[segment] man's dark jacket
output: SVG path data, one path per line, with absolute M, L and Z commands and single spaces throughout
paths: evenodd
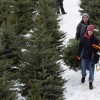
M 86 31 L 88 25 L 90 25 L 90 21 L 89 20 L 86 24 L 83 20 L 77 25 L 76 34 L 76 39 L 78 40 L 83 36 Z

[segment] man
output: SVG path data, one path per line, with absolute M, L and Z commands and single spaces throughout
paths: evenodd
M 78 40 L 83 36 L 86 31 L 87 26 L 90 25 L 89 16 L 87 13 L 84 13 L 82 16 L 82 20 L 81 21 L 78 25 L 76 31 L 76 39 Z
M 63 6 L 63 0 L 57 0 L 58 2 L 59 8 L 60 6 L 61 12 L 62 14 L 66 14 L 66 13 Z M 60 11 L 59 10 L 59 12 L 60 12 Z
M 97 50 L 93 48 L 93 46 L 91 45 L 96 44 L 98 45 L 99 44 L 99 40 L 97 38 L 94 34 L 94 26 L 93 25 L 89 25 L 87 28 L 86 32 L 84 34 L 80 39 L 79 46 L 78 54 L 77 58 L 79 59 L 80 57 L 81 61 L 81 72 L 82 76 L 81 83 L 84 83 L 85 81 L 86 73 L 86 69 L 88 69 L 90 74 L 89 75 L 89 89 L 93 89 L 93 84 L 92 84 L 94 80 L 94 75 L 95 61 L 95 56 L 97 52 Z

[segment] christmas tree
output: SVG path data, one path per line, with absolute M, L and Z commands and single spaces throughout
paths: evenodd
M 60 68 L 60 64 L 62 49 L 62 42 L 64 37 L 64 33 L 60 31 L 59 30 L 59 23 L 58 14 L 57 16 L 54 0 L 38 0 L 36 3 L 37 7 L 36 5 L 35 11 L 36 13 L 33 17 L 34 22 L 34 26 L 32 29 L 30 40 L 29 48 L 25 53 L 24 58 L 24 65 L 22 69 L 22 74 L 23 80 L 21 81 L 25 84 L 24 89 L 22 94 L 25 95 L 26 95 L 27 99 L 32 100 L 64 100 L 63 96 L 63 92 L 64 88 L 63 88 L 65 81 L 62 77 L 61 75 L 63 71 L 61 67 Z

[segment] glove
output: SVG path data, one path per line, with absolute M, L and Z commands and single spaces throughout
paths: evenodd
M 78 56 L 74 57 L 79 60 L 80 60 L 80 57 Z

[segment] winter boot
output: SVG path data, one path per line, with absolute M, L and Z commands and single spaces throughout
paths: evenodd
M 89 82 L 89 89 L 92 90 L 93 89 L 93 85 L 92 82 Z
M 81 82 L 82 83 L 86 82 L 85 81 L 85 77 L 82 77 Z

